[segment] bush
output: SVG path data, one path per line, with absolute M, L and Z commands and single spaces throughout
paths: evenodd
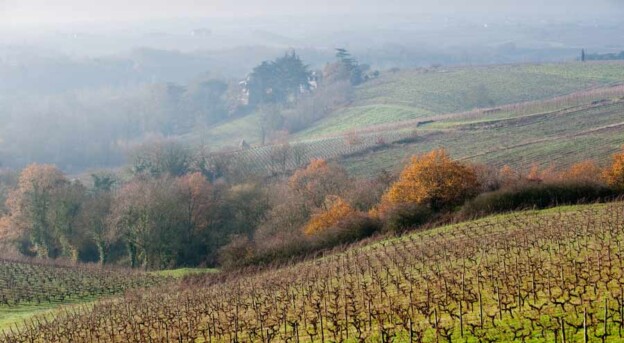
M 253 242 L 246 236 L 237 235 L 232 237 L 230 243 L 226 245 L 219 250 L 219 262 L 221 266 L 227 269 L 247 265 L 253 257 L 255 252 L 255 247 Z
M 613 155 L 613 159 L 612 163 L 609 167 L 605 169 L 603 177 L 610 186 L 619 190 L 624 191 L 624 146 L 621 152 Z
M 380 222 L 361 213 L 351 213 L 331 227 L 311 237 L 299 234 L 288 235 L 265 240 L 255 245 L 247 239 L 236 238 L 227 246 L 220 250 L 220 257 L 221 265 L 225 270 L 247 266 L 264 266 L 285 263 L 306 258 L 316 253 L 334 248 L 344 244 L 352 243 L 372 235 L 381 229 Z
M 399 233 L 418 226 L 425 224 L 431 220 L 433 216 L 433 212 L 427 207 L 411 203 L 405 203 L 396 205 L 384 211 L 381 218 L 384 223 L 383 231 L 390 232 Z
M 321 234 L 325 231 L 337 225 L 341 221 L 355 212 L 353 208 L 340 197 L 332 196 L 327 198 L 326 203 L 326 209 L 315 214 L 311 217 L 304 229 L 305 236 L 315 236 Z
M 570 205 L 603 201 L 612 199 L 618 196 L 616 191 L 603 185 L 584 182 L 560 182 L 556 183 L 536 184 L 528 184 L 520 186 L 482 194 L 465 204 L 462 209 L 459 216 L 462 218 L 473 218 L 496 213 L 500 213 L 525 209 L 541 209 L 561 205 Z
M 383 196 L 382 204 L 389 204 L 414 203 L 428 206 L 437 210 L 445 209 L 462 204 L 464 200 L 477 194 L 479 187 L 477 176 L 472 167 L 451 159 L 445 149 L 438 149 L 425 154 L 413 157 L 410 163 L 403 170 L 399 178 Z
M 371 236 L 382 228 L 379 220 L 371 218 L 364 214 L 355 212 L 346 216 L 336 224 L 311 238 L 313 247 L 314 245 L 317 250 L 329 249 L 342 244 L 352 243 Z

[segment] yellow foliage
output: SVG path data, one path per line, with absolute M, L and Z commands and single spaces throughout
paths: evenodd
M 539 166 L 536 164 L 532 164 L 531 168 L 527 176 L 527 180 L 535 182 L 539 182 L 543 181 L 543 176 L 539 169 Z
M 368 211 L 368 215 L 370 218 L 379 219 L 381 216 L 382 208 L 381 210 L 380 206 L 375 206 Z
M 583 182 L 595 182 L 600 181 L 601 177 L 602 170 L 595 162 L 591 160 L 580 162 L 573 165 L 567 170 L 562 173 L 560 177 L 563 181 L 571 180 Z
M 441 207 L 460 202 L 478 189 L 477 175 L 472 168 L 459 162 L 452 160 L 444 149 L 438 149 L 426 154 L 413 157 L 410 164 L 403 170 L 398 181 L 393 184 L 382 200 L 382 209 L 384 204 L 413 203 L 435 207 Z
M 297 170 L 289 180 L 289 187 L 301 195 L 315 207 L 322 207 L 325 200 L 328 195 L 339 194 L 349 185 L 349 179 L 345 170 L 337 166 L 328 164 L 324 159 L 313 159 L 306 168 Z
M 624 189 L 624 146 L 621 152 L 613 155 L 613 161 L 610 167 L 606 168 L 603 174 L 605 180 L 609 186 L 622 190 Z
M 499 174 L 499 178 L 502 185 L 505 186 L 509 186 L 514 184 L 518 182 L 521 178 L 519 174 L 512 168 L 508 165 L 504 165 L 500 170 L 498 174 Z
M 10 226 L 11 224 L 8 216 L 4 216 L 0 217 L 0 242 L 7 241 L 17 233 L 11 231 Z
M 565 182 L 569 181 L 580 182 L 601 182 L 602 178 L 601 174 L 603 173 L 602 169 L 592 160 L 587 160 L 574 164 L 567 169 L 560 171 L 551 166 L 545 169 L 541 169 L 534 163 L 526 176 L 522 177 L 519 173 L 515 172 L 512 168 L 506 165 L 499 171 L 499 178 L 503 186 L 511 186 L 520 182 L 526 181 L 531 182 Z
M 340 197 L 328 197 L 327 201 L 328 203 L 326 207 L 327 209 L 320 212 L 312 216 L 312 217 L 304 228 L 304 233 L 308 236 L 313 236 L 335 225 L 347 216 L 356 212 L 353 208 Z
M 9 215 L 4 221 L 9 230 L 24 230 L 32 227 L 32 221 L 34 218 L 28 214 L 32 212 L 30 208 L 35 205 L 32 200 L 32 192 L 39 193 L 39 197 L 48 193 L 67 182 L 61 171 L 52 165 L 32 164 L 22 170 L 20 174 L 17 188 L 11 191 L 6 201 L 6 205 L 9 211 Z

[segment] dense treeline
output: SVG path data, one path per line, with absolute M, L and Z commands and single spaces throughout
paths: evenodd
M 566 203 L 590 202 L 614 198 L 624 190 L 624 152 L 615 155 L 611 165 L 603 169 L 588 160 L 561 171 L 534 167 L 523 173 L 506 166 L 500 170 L 455 161 L 442 149 L 414 157 L 397 178 L 385 173 L 373 179 L 357 179 L 349 176 L 339 164 L 314 159 L 305 167 L 289 175 L 284 174 L 266 178 L 241 174 L 234 163 L 221 155 L 195 153 L 175 142 L 164 142 L 144 148 L 130 167 L 131 175 L 125 178 L 108 173 L 95 173 L 88 184 L 68 178 L 54 166 L 33 164 L 22 170 L 18 178 L 6 171 L 1 180 L 5 201 L 1 223 L 2 242 L 10 242 L 23 254 L 48 259 L 62 258 L 74 261 L 88 261 L 154 269 L 195 265 L 234 267 L 245 265 L 281 262 L 342 244 L 356 241 L 380 232 L 393 233 L 432 224 L 525 208 L 544 207 Z

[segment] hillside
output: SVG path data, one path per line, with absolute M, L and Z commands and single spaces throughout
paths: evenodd
M 346 132 L 374 125 L 384 124 L 413 119 L 422 119 L 439 114 L 463 112 L 479 108 L 488 108 L 530 101 L 544 100 L 590 88 L 624 82 L 624 64 L 616 62 L 607 63 L 576 63 L 528 65 L 504 65 L 477 67 L 445 68 L 384 72 L 381 78 L 365 84 L 358 89 L 352 104 L 297 135 L 299 139 Z
M 297 140 L 311 139 L 344 133 L 372 126 L 428 117 L 436 115 L 468 111 L 477 108 L 486 108 L 521 102 L 543 100 L 599 86 L 614 84 L 624 81 L 624 71 L 623 64 L 618 62 L 594 62 L 584 63 L 506 65 L 403 70 L 382 72 L 380 78 L 364 84 L 356 89 L 352 103 L 346 107 L 338 110 L 309 128 L 296 134 L 293 138 Z M 260 133 L 257 128 L 258 116 L 252 115 L 207 128 L 196 129 L 194 140 L 208 142 L 217 146 L 237 145 L 242 138 L 252 143 L 259 143 Z
M 442 121 L 435 124 L 445 128 L 420 129 L 422 140 L 409 144 L 394 145 L 367 155 L 344 159 L 343 163 L 352 171 L 365 171 L 372 173 L 384 169 L 397 170 L 404 160 L 414 154 L 422 153 L 441 146 L 447 148 L 456 158 L 485 163 L 500 167 L 506 164 L 526 169 L 535 164 L 544 167 L 563 168 L 581 160 L 592 159 L 604 163 L 624 142 L 624 98 L 619 97 L 594 104 L 568 107 L 557 110 L 527 115 L 520 115 L 502 119 L 483 120 L 474 122 L 448 122 Z
M 582 341 L 584 336 L 591 341 L 617 341 L 622 331 L 622 282 L 616 282 L 624 277 L 621 242 L 624 238 L 623 203 L 570 207 L 538 212 L 528 212 L 492 217 L 388 240 L 330 255 L 320 259 L 266 272 L 211 276 L 186 281 L 181 287 L 156 288 L 149 292 L 131 293 L 122 299 L 101 302 L 91 307 L 59 314 L 43 326 L 30 321 L 21 333 L 12 332 L 0 340 L 8 342 L 15 340 L 42 342 L 49 336 L 80 343 L 98 337 L 111 341 L 133 342 L 175 338 L 181 341 L 225 342 L 230 341 L 260 342 L 293 340 L 310 342 L 339 341 L 386 342 L 493 341 Z
M 500 166 L 507 164 L 525 169 L 534 163 L 543 166 L 564 167 L 589 157 L 602 162 L 624 143 L 624 103 L 624 65 L 619 62 L 597 62 L 535 65 L 514 65 L 386 72 L 379 78 L 356 88 L 355 99 L 350 106 L 339 110 L 305 130 L 290 136 L 290 146 L 298 146 L 299 157 L 291 156 L 283 168 L 272 161 L 273 146 L 256 147 L 238 154 L 245 169 L 262 173 L 299 168 L 312 157 L 338 160 L 352 173 L 360 175 L 374 175 L 381 170 L 398 171 L 407 157 L 439 147 L 445 147 L 457 158 Z M 216 138 L 214 146 L 238 144 L 241 139 L 258 143 L 257 116 L 251 115 L 194 134 L 192 140 L 200 145 Z

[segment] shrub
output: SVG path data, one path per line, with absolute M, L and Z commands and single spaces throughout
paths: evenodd
M 381 217 L 384 223 L 383 227 L 384 231 L 398 233 L 428 223 L 433 216 L 433 212 L 428 208 L 424 206 L 411 203 L 405 203 L 396 205 L 384 211 Z
M 506 212 L 525 209 L 541 209 L 559 205 L 565 205 L 596 202 L 608 200 L 617 197 L 617 192 L 612 189 L 596 183 L 595 184 L 584 182 L 555 182 L 557 183 L 534 184 L 527 184 L 525 185 L 482 194 L 465 204 L 460 213 L 460 218 L 467 218 L 483 216 L 489 214 Z
M 345 169 L 335 164 L 329 163 L 321 159 L 313 159 L 306 168 L 298 170 L 290 177 L 289 182 L 291 189 L 301 195 L 311 203 L 311 206 L 318 208 L 322 207 L 325 200 L 328 195 L 336 195 L 341 194 L 349 188 L 351 181 Z
M 219 264 L 226 269 L 236 267 L 247 265 L 254 256 L 255 250 L 254 243 L 246 236 L 241 236 L 237 235 L 232 237 L 230 243 L 226 245 L 219 250 Z
M 352 212 L 340 220 L 334 225 L 315 236 L 311 238 L 312 242 L 316 249 L 328 249 L 343 244 L 352 243 L 371 236 L 381 230 L 381 222 L 362 213 Z
M 608 185 L 619 190 L 624 190 L 624 146 L 621 152 L 613 155 L 613 161 L 610 167 L 605 170 L 603 175 Z
M 398 181 L 394 183 L 384 196 L 382 202 L 388 204 L 413 203 L 429 206 L 434 209 L 441 209 L 460 204 L 469 197 L 475 195 L 478 191 L 478 182 L 476 174 L 472 167 L 452 160 L 444 149 L 438 149 L 426 154 L 413 157 L 411 162 L 402 172 Z
M 563 180 L 567 180 L 576 182 L 593 183 L 603 183 L 601 176 L 602 171 L 600 167 L 592 160 L 588 160 L 577 163 L 573 165 L 567 170 L 562 173 L 560 177 Z
M 332 227 L 347 216 L 355 212 L 353 208 L 340 197 L 329 197 L 326 201 L 327 205 L 326 206 L 327 209 L 316 214 L 314 214 L 305 227 L 303 232 L 308 236 L 314 236 Z
M 251 252 L 243 258 L 236 258 L 237 254 L 230 254 L 230 245 L 220 250 L 220 266 L 224 269 L 234 269 L 249 266 L 266 266 L 286 263 L 295 260 L 299 260 L 311 255 L 318 250 L 312 243 L 310 239 L 302 235 L 293 235 L 283 239 L 275 237 L 254 245 L 250 240 L 248 243 L 253 249 L 246 251 Z
M 371 236 L 382 228 L 380 222 L 361 213 L 353 212 L 336 223 L 312 236 L 289 234 L 267 238 L 257 244 L 245 239 L 235 239 L 227 246 L 221 249 L 220 254 L 221 266 L 225 269 L 230 269 L 253 265 L 262 266 L 285 263 L 303 259 L 316 253 L 334 248 L 341 245 L 355 242 Z

